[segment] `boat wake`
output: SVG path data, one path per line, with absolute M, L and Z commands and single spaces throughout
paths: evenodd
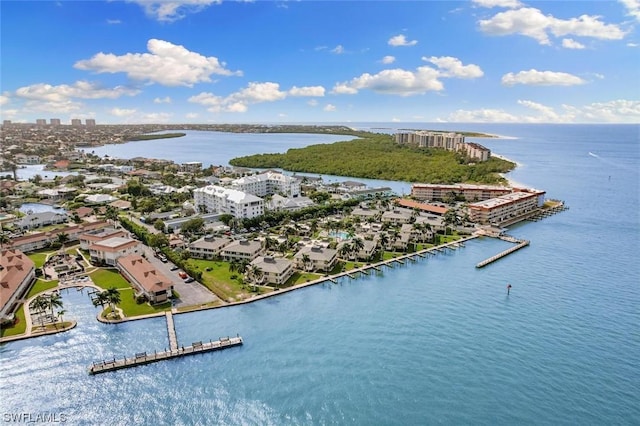
M 588 156 L 589 155 L 596 158 L 600 158 L 598 155 L 591 152 L 588 152 Z

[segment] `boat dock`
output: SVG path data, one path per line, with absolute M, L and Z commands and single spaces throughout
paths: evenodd
M 171 311 L 165 312 L 167 324 L 168 334 L 169 343 L 171 352 L 178 349 L 178 345 L 177 340 L 173 318 Z
M 89 368 L 89 374 L 93 375 L 101 373 L 123 369 L 184 356 L 224 349 L 244 344 L 242 338 L 239 336 L 235 337 L 223 337 L 216 341 L 202 342 L 195 342 L 189 346 L 166 351 L 150 353 L 144 352 L 135 354 L 135 356 L 128 358 L 108 360 L 100 362 L 94 362 Z
M 485 260 L 477 264 L 475 268 L 481 268 L 502 258 L 530 244 L 530 240 L 518 240 L 512 237 L 501 237 L 501 239 L 512 242 L 517 242 L 517 245 L 516 245 Z
M 89 368 L 89 374 L 96 374 L 123 369 L 189 355 L 225 349 L 231 347 L 244 344 L 242 338 L 238 335 L 235 337 L 222 337 L 215 341 L 203 342 L 195 342 L 188 346 L 179 347 L 172 312 L 168 311 L 165 314 L 167 325 L 169 348 L 159 352 L 155 350 L 153 353 L 141 352 L 137 353 L 132 357 L 125 357 L 121 359 L 104 360 L 100 362 L 94 362 Z

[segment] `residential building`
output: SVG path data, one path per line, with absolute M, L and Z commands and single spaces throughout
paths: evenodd
M 180 169 L 181 171 L 189 173 L 197 173 L 202 171 L 202 162 L 198 162 L 195 161 L 191 162 L 186 162 L 181 164 Z
M 82 120 L 80 119 L 71 119 L 71 126 L 75 127 L 79 127 L 82 126 Z
M 36 279 L 34 262 L 30 259 L 21 251 L 17 249 L 0 249 L 0 323 L 11 322 L 14 320 L 14 313 L 20 305 L 19 301 L 24 297 Z
M 80 225 L 67 226 L 67 227 L 46 232 L 34 233 L 15 238 L 11 242 L 11 247 L 26 253 L 47 247 L 57 239 L 58 234 L 62 233 L 66 234 L 69 242 L 77 241 L 81 235 L 90 231 L 104 228 L 112 226 L 108 222 L 104 221 L 88 223 Z
M 79 236 L 80 248 L 84 250 L 88 250 L 91 245 L 95 244 L 110 238 L 119 237 L 123 238 L 128 237 L 128 232 L 123 229 L 117 229 L 109 227 L 107 228 L 99 229 L 87 232 Z
M 295 254 L 294 258 L 299 269 L 310 270 L 328 272 L 333 268 L 337 260 L 337 250 L 314 245 L 310 246 L 305 246 Z M 309 261 L 305 264 L 304 260 L 305 255 L 308 256 Z
M 297 197 L 300 193 L 300 182 L 296 178 L 276 172 L 269 171 L 264 173 L 248 176 L 233 180 L 231 186 L 235 189 L 261 197 L 278 194 L 288 197 Z
M 413 145 L 424 148 L 439 148 L 453 151 L 458 150 L 459 145 L 465 142 L 465 138 L 463 135 L 451 132 L 415 131 L 417 132 L 403 132 L 394 134 L 395 142 L 399 144 Z
M 36 119 L 36 125 L 39 126 L 46 126 L 47 122 L 47 120 L 45 119 Z
M 21 229 L 32 229 L 50 225 L 66 223 L 68 221 L 68 217 L 65 213 L 49 212 L 40 212 L 36 213 L 32 213 L 22 217 L 19 221 L 15 223 L 15 226 Z
M 130 282 L 138 294 L 142 294 L 153 304 L 166 302 L 171 296 L 173 288 L 173 282 L 167 277 L 156 269 L 153 265 L 140 255 L 136 254 L 132 254 L 121 257 L 117 260 L 117 268 L 126 280 Z
M 459 150 L 463 151 L 467 156 L 473 159 L 480 161 L 487 161 L 491 156 L 491 151 L 487 148 L 479 144 L 475 143 L 463 143 L 459 148 Z
M 486 200 L 513 192 L 512 188 L 501 186 L 462 184 L 444 185 L 446 184 L 423 184 L 417 183 L 412 185 L 411 196 L 417 200 L 430 201 L 441 201 L 445 199 L 453 197 L 462 198 L 466 201 L 473 202 Z
M 450 209 L 444 206 L 426 203 L 422 203 L 418 202 L 408 199 L 397 199 L 393 202 L 398 206 L 415 210 L 422 212 L 430 213 L 439 215 L 443 215 Z
M 237 218 L 251 218 L 259 216 L 264 213 L 264 203 L 262 199 L 254 195 L 237 190 L 213 185 L 193 190 L 194 196 L 194 204 L 200 212 L 230 214 Z
M 61 124 L 61 123 L 60 119 L 56 118 L 51 118 L 50 121 L 51 126 L 60 126 Z
M 382 222 L 388 222 L 394 224 L 402 224 L 409 223 L 413 214 L 409 211 L 396 209 L 395 210 L 387 211 L 383 213 L 381 218 Z
M 260 256 L 250 262 L 250 266 L 255 266 L 262 271 L 264 282 L 270 284 L 281 285 L 285 284 L 295 271 L 294 262 L 285 258 L 276 258 L 269 256 Z
M 216 238 L 212 235 L 208 235 L 188 244 L 187 249 L 191 257 L 202 259 L 211 259 L 220 258 L 221 256 L 222 249 L 232 242 L 231 238 L 223 237 Z
M 269 210 L 278 211 L 293 211 L 297 210 L 314 205 L 313 201 L 307 197 L 297 196 L 299 197 L 284 197 L 278 194 L 274 194 L 269 201 L 266 202 L 265 208 Z
M 470 219 L 475 223 L 499 225 L 543 206 L 545 193 L 546 192 L 532 189 L 527 190 L 520 189 L 515 192 L 491 199 L 470 204 L 468 207 Z
M 228 261 L 243 261 L 250 262 L 263 253 L 264 250 L 262 241 L 256 240 L 236 240 L 227 245 L 222 249 L 221 254 L 224 259 Z
M 86 119 L 85 122 L 86 127 L 94 127 L 96 126 L 96 122 L 95 119 Z
M 140 241 L 125 237 L 112 237 L 94 243 L 89 246 L 90 259 L 92 263 L 99 264 L 104 264 L 112 266 L 115 266 L 117 261 L 121 257 L 138 253 L 141 244 Z
M 380 187 L 376 188 L 372 188 L 357 190 L 353 190 L 349 192 L 342 194 L 341 198 L 345 200 L 354 199 L 360 199 L 364 200 L 368 199 L 383 198 L 394 196 L 392 189 L 388 187 Z

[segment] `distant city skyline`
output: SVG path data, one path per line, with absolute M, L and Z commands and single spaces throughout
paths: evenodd
M 206 0 L 51 1 L 33 2 L 2 0 L 2 63 L 0 105 L 0 119 L 20 123 L 55 117 L 68 124 L 72 119 L 93 120 L 99 124 L 389 122 L 640 123 L 640 40 L 637 29 L 640 19 L 640 0 L 537 2 L 513 0 L 431 1 L 254 1 Z

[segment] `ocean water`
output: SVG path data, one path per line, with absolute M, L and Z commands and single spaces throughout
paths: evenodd
M 531 240 L 531 245 L 480 270 L 474 264 L 508 247 L 508 243 L 487 238 L 471 241 L 461 248 L 353 280 L 345 278 L 248 305 L 174 316 L 180 345 L 240 333 L 244 346 L 95 376 L 87 375 L 87 367 L 94 361 L 168 347 L 164 318 L 113 325 L 99 324 L 87 294 L 73 290 L 63 293 L 67 318 L 78 319 L 78 327 L 68 333 L 0 345 L 0 414 L 23 413 L 63 413 L 68 424 L 167 425 L 215 424 L 282 425 L 348 424 L 373 425 L 477 424 L 484 425 L 640 425 L 640 175 L 639 126 L 473 125 L 467 128 L 511 137 L 478 141 L 521 165 L 509 178 L 546 191 L 549 198 L 564 199 L 571 209 L 541 221 L 520 224 L 508 229 L 511 235 Z M 511 295 L 506 294 L 506 284 L 512 284 Z

